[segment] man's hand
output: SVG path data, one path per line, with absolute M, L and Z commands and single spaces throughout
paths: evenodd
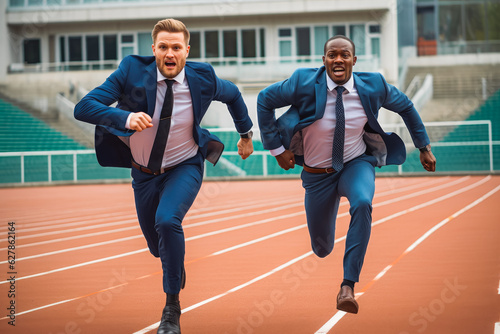
M 284 170 L 288 170 L 291 168 L 293 169 L 295 166 L 295 157 L 293 153 L 289 150 L 285 150 L 284 152 L 279 155 L 275 157 L 280 167 L 284 169 Z
M 134 130 L 140 132 L 145 129 L 153 126 L 151 117 L 147 114 L 143 112 L 139 112 L 135 113 L 132 113 L 130 119 L 129 125 L 131 130 Z
M 249 157 L 253 152 L 253 143 L 251 138 L 240 138 L 240 139 L 237 144 L 238 152 L 238 153 L 241 157 L 243 160 Z
M 420 159 L 421 163 L 425 170 L 429 171 L 430 172 L 434 172 L 436 167 L 436 159 L 431 151 L 426 151 L 424 152 L 420 152 Z

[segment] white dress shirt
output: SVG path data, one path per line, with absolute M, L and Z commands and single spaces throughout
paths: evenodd
M 172 87 L 174 96 L 174 104 L 173 108 L 170 128 L 162 164 L 162 168 L 173 166 L 178 164 L 196 155 L 198 151 L 198 146 L 193 137 L 194 113 L 193 115 L 192 101 L 189 86 L 183 69 L 173 80 L 175 81 Z M 157 132 L 159 121 L 167 86 L 164 81 L 166 78 L 157 70 L 157 80 L 156 103 L 154 113 L 152 119 L 153 127 L 144 130 L 140 132 L 136 132 L 130 136 L 129 144 L 134 161 L 143 166 L 147 166 L 148 164 L 151 151 Z M 128 117 L 126 127 L 129 128 L 130 116 Z
M 332 166 L 332 158 L 333 140 L 336 122 L 335 107 L 337 95 L 335 88 L 337 85 L 325 72 L 327 83 L 327 100 L 323 117 L 302 130 L 304 153 L 304 161 L 307 166 L 321 168 L 328 168 Z M 344 86 L 345 88 L 343 95 L 343 100 L 345 116 L 344 162 L 347 162 L 363 154 L 366 150 L 366 145 L 363 139 L 364 127 L 367 122 L 367 117 L 356 89 L 352 75 L 350 79 Z M 276 156 L 280 154 L 284 151 L 284 146 L 270 151 L 272 155 Z

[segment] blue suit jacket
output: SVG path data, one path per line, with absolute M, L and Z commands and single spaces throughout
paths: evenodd
M 157 80 L 157 69 L 154 57 L 128 56 L 122 61 L 117 70 L 110 75 L 104 83 L 87 94 L 75 107 L 74 114 L 76 119 L 97 125 L 95 132 L 95 144 L 97 159 L 102 166 L 123 167 L 131 168 L 132 155 L 129 148 L 118 136 L 127 137 L 136 132 L 125 128 L 126 121 L 130 112 L 146 112 L 152 117 L 155 109 Z M 248 115 L 247 108 L 238 89 L 233 83 L 218 78 L 210 65 L 205 63 L 191 62 L 186 62 L 185 69 L 185 75 L 189 85 L 193 105 L 194 121 L 193 133 L 194 139 L 205 159 L 215 164 L 222 153 L 224 146 L 219 139 L 200 126 L 201 121 L 211 102 L 215 100 L 226 103 L 232 117 L 238 133 L 246 133 L 252 128 L 252 122 Z M 108 107 L 115 102 L 119 102 L 116 107 Z
M 301 130 L 324 116 L 327 97 L 327 87 L 325 67 L 319 68 L 304 68 L 296 70 L 290 78 L 271 85 L 259 93 L 257 110 L 262 141 L 265 149 L 275 149 L 282 145 L 293 152 L 296 156 L 296 164 L 303 165 L 303 147 Z M 384 132 L 377 120 L 379 109 L 382 107 L 398 113 L 403 119 L 410 133 L 415 146 L 419 148 L 429 144 L 429 139 L 422 121 L 410 100 L 403 93 L 393 86 L 387 83 L 382 75 L 378 73 L 359 72 L 353 74 L 355 84 L 362 104 L 368 119 L 365 129 L 364 139 L 367 145 L 367 153 L 376 157 L 378 166 L 394 164 L 402 164 L 406 158 L 405 146 L 401 138 L 394 133 L 388 133 Z M 275 109 L 280 107 L 291 106 L 277 121 L 275 117 Z

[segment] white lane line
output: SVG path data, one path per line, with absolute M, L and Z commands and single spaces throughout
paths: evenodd
M 373 205 L 375 207 L 391 204 L 398 201 L 421 195 L 426 192 L 433 192 L 437 190 L 448 186 L 452 186 L 463 181 L 469 177 L 464 177 L 464 178 L 439 186 L 432 188 L 428 188 L 425 192 L 423 191 L 418 192 L 414 193 L 391 200 L 386 201 L 378 203 Z M 81 246 L 81 248 L 76 247 L 65 250 L 51 252 L 36 256 L 28 257 L 31 258 L 57 254 L 69 251 L 83 249 L 95 246 L 105 245 L 106 242 L 101 243 L 97 243 L 86 246 Z M 202 238 L 208 236 L 222 233 L 232 231 L 236 229 L 253 225 L 246 225 L 240 225 L 236 227 L 229 228 L 207 233 L 194 238 L 193 240 L 197 238 Z M 115 239 L 118 241 L 125 241 L 130 239 L 124 238 L 120 239 Z M 341 214 L 337 216 L 339 218 L 347 214 Z M 141 236 L 141 234 L 133 236 L 137 238 Z M 340 205 L 346 205 L 348 202 L 344 202 Z M 293 217 L 300 213 L 300 212 L 292 215 L 291 217 Z M 0 263 L 1 264 L 8 262 L 4 261 Z M 186 225 L 189 226 L 194 226 L 192 225 Z M 302 205 L 302 202 L 299 203 Z M 301 211 L 302 213 L 305 211 Z
M 133 230 L 137 229 L 138 230 L 140 229 L 139 225 L 134 225 L 134 226 L 116 229 L 90 233 L 86 234 L 82 234 L 74 236 L 54 239 L 26 244 L 16 245 L 16 249 L 37 246 L 47 244 L 53 244 L 56 242 L 60 242 L 74 240 L 89 237 L 99 236 L 113 233 L 117 233 L 125 231 Z M 3 248 L 0 248 L 0 251 L 7 250 L 7 246 Z M 137 234 L 142 235 L 143 234 Z
M 213 301 L 221 298 L 231 293 L 235 292 L 244 288 L 269 276 L 284 269 L 305 258 L 313 254 L 314 252 L 310 251 L 283 264 L 275 268 L 270 271 L 255 278 L 249 281 L 217 295 L 183 309 L 181 313 L 185 313 L 209 303 Z M 141 330 L 134 332 L 134 334 L 143 334 L 155 329 L 159 326 L 160 321 Z
M 244 224 L 199 235 L 187 238 L 185 242 L 207 237 L 248 227 L 266 223 L 282 219 L 294 217 L 305 213 L 304 210 L 290 214 L 266 219 L 250 223 Z M 84 265 L 88 265 L 114 259 L 114 257 L 106 257 L 106 258 L 85 262 L 82 264 L 73 265 L 40 273 L 16 278 L 18 280 L 42 276 L 56 272 L 72 269 Z M 421 208 L 450 197 L 449 194 L 428 202 L 392 215 L 382 219 L 372 224 L 372 227 L 391 219 L 413 211 L 417 208 Z M 492 177 L 489 176 L 473 184 L 459 190 L 451 194 L 455 195 L 468 190 L 485 182 Z M 136 253 L 134 252 L 139 252 L 147 250 L 146 248 L 141 250 L 137 250 L 133 252 L 125 253 L 131 255 Z M 336 217 L 339 218 L 348 215 L 348 211 Z M 8 281 L 0 281 L 0 285 L 8 283 Z M 117 255 L 118 257 L 122 257 L 121 255 Z
M 479 204 L 500 190 L 500 186 L 498 186 L 478 199 L 463 208 L 434 226 L 425 233 L 405 250 L 398 258 L 376 275 L 372 281 L 370 282 L 362 289 L 361 294 L 365 293 L 372 285 L 382 277 L 397 263 L 406 255 L 412 251 L 425 240 L 440 228 L 442 227 L 455 218 Z M 315 334 L 325 334 L 329 332 L 342 318 L 346 313 L 342 311 L 337 311 L 335 315 L 322 326 Z
M 119 242 L 127 241 L 140 238 L 143 235 L 133 235 L 135 236 L 123 237 L 125 238 L 116 239 L 80 246 L 54 251 L 24 257 L 16 259 L 16 262 L 48 256 L 65 253 L 67 252 L 80 250 L 90 248 L 111 244 Z M 8 261 L 1 261 L 0 264 L 8 263 Z
M 215 256 L 229 252 L 255 243 L 261 241 L 265 240 L 297 230 L 306 226 L 307 225 L 303 224 L 298 226 L 269 235 L 265 237 L 256 239 L 251 242 L 247 242 L 234 246 L 230 247 L 214 253 L 210 254 L 209 257 Z M 32 309 L 17 313 L 17 316 L 24 314 L 51 307 L 88 297 L 88 296 L 120 287 L 129 283 L 127 282 L 122 284 L 105 289 L 89 294 L 57 302 L 46 305 Z M 137 280 L 149 277 L 155 274 L 150 274 L 133 279 Z M 1 320 L 7 319 L 9 317 L 4 317 L 0 319 Z M 338 239 L 339 240 L 344 240 L 345 236 Z
M 17 314 L 23 314 L 32 312 L 38 310 L 47 308 L 53 306 L 87 297 L 88 295 L 78 297 L 59 302 L 54 303 L 40 307 L 30 310 L 24 311 Z M 253 242 L 247 242 L 239 245 L 233 246 L 211 254 L 208 256 L 214 256 L 222 254 L 242 247 L 258 242 L 254 240 Z M 307 226 L 304 224 L 297 226 L 284 231 L 282 231 L 272 234 L 275 236 L 281 235 L 285 233 L 291 232 Z M 345 240 L 346 236 L 345 235 L 336 239 L 335 243 Z M 270 236 L 266 236 L 255 240 L 261 241 L 266 240 L 270 238 Z M 151 276 L 152 275 L 146 275 L 135 279 L 136 280 Z M 119 286 L 115 286 L 101 291 L 110 290 L 115 288 Z M 349 213 L 345 213 L 341 214 L 337 217 L 345 216 Z M 355 297 L 359 297 L 363 293 L 357 293 Z M 148 327 L 148 328 L 152 326 L 155 328 L 159 325 L 155 324 Z M 309 254 L 313 254 L 310 252 L 303 255 Z M 1 320 L 8 318 L 6 317 L 0 319 Z M 146 249 L 141 250 L 146 252 Z M 300 213 L 304 213 L 303 211 Z M 99 291 L 95 293 L 99 293 Z

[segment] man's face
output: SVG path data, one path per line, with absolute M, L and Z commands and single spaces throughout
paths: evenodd
M 350 42 L 341 38 L 337 38 L 327 43 L 326 52 L 323 57 L 323 61 L 328 75 L 337 85 L 343 85 L 349 80 L 352 74 L 352 69 L 356 62 L 357 58 L 353 53 L 353 48 Z
M 152 46 L 153 53 L 156 59 L 157 66 L 161 74 L 168 78 L 172 79 L 180 73 L 184 67 L 189 53 L 190 46 L 188 46 L 184 38 L 184 34 L 180 32 L 171 33 L 173 32 L 160 31 L 157 36 L 155 42 Z

